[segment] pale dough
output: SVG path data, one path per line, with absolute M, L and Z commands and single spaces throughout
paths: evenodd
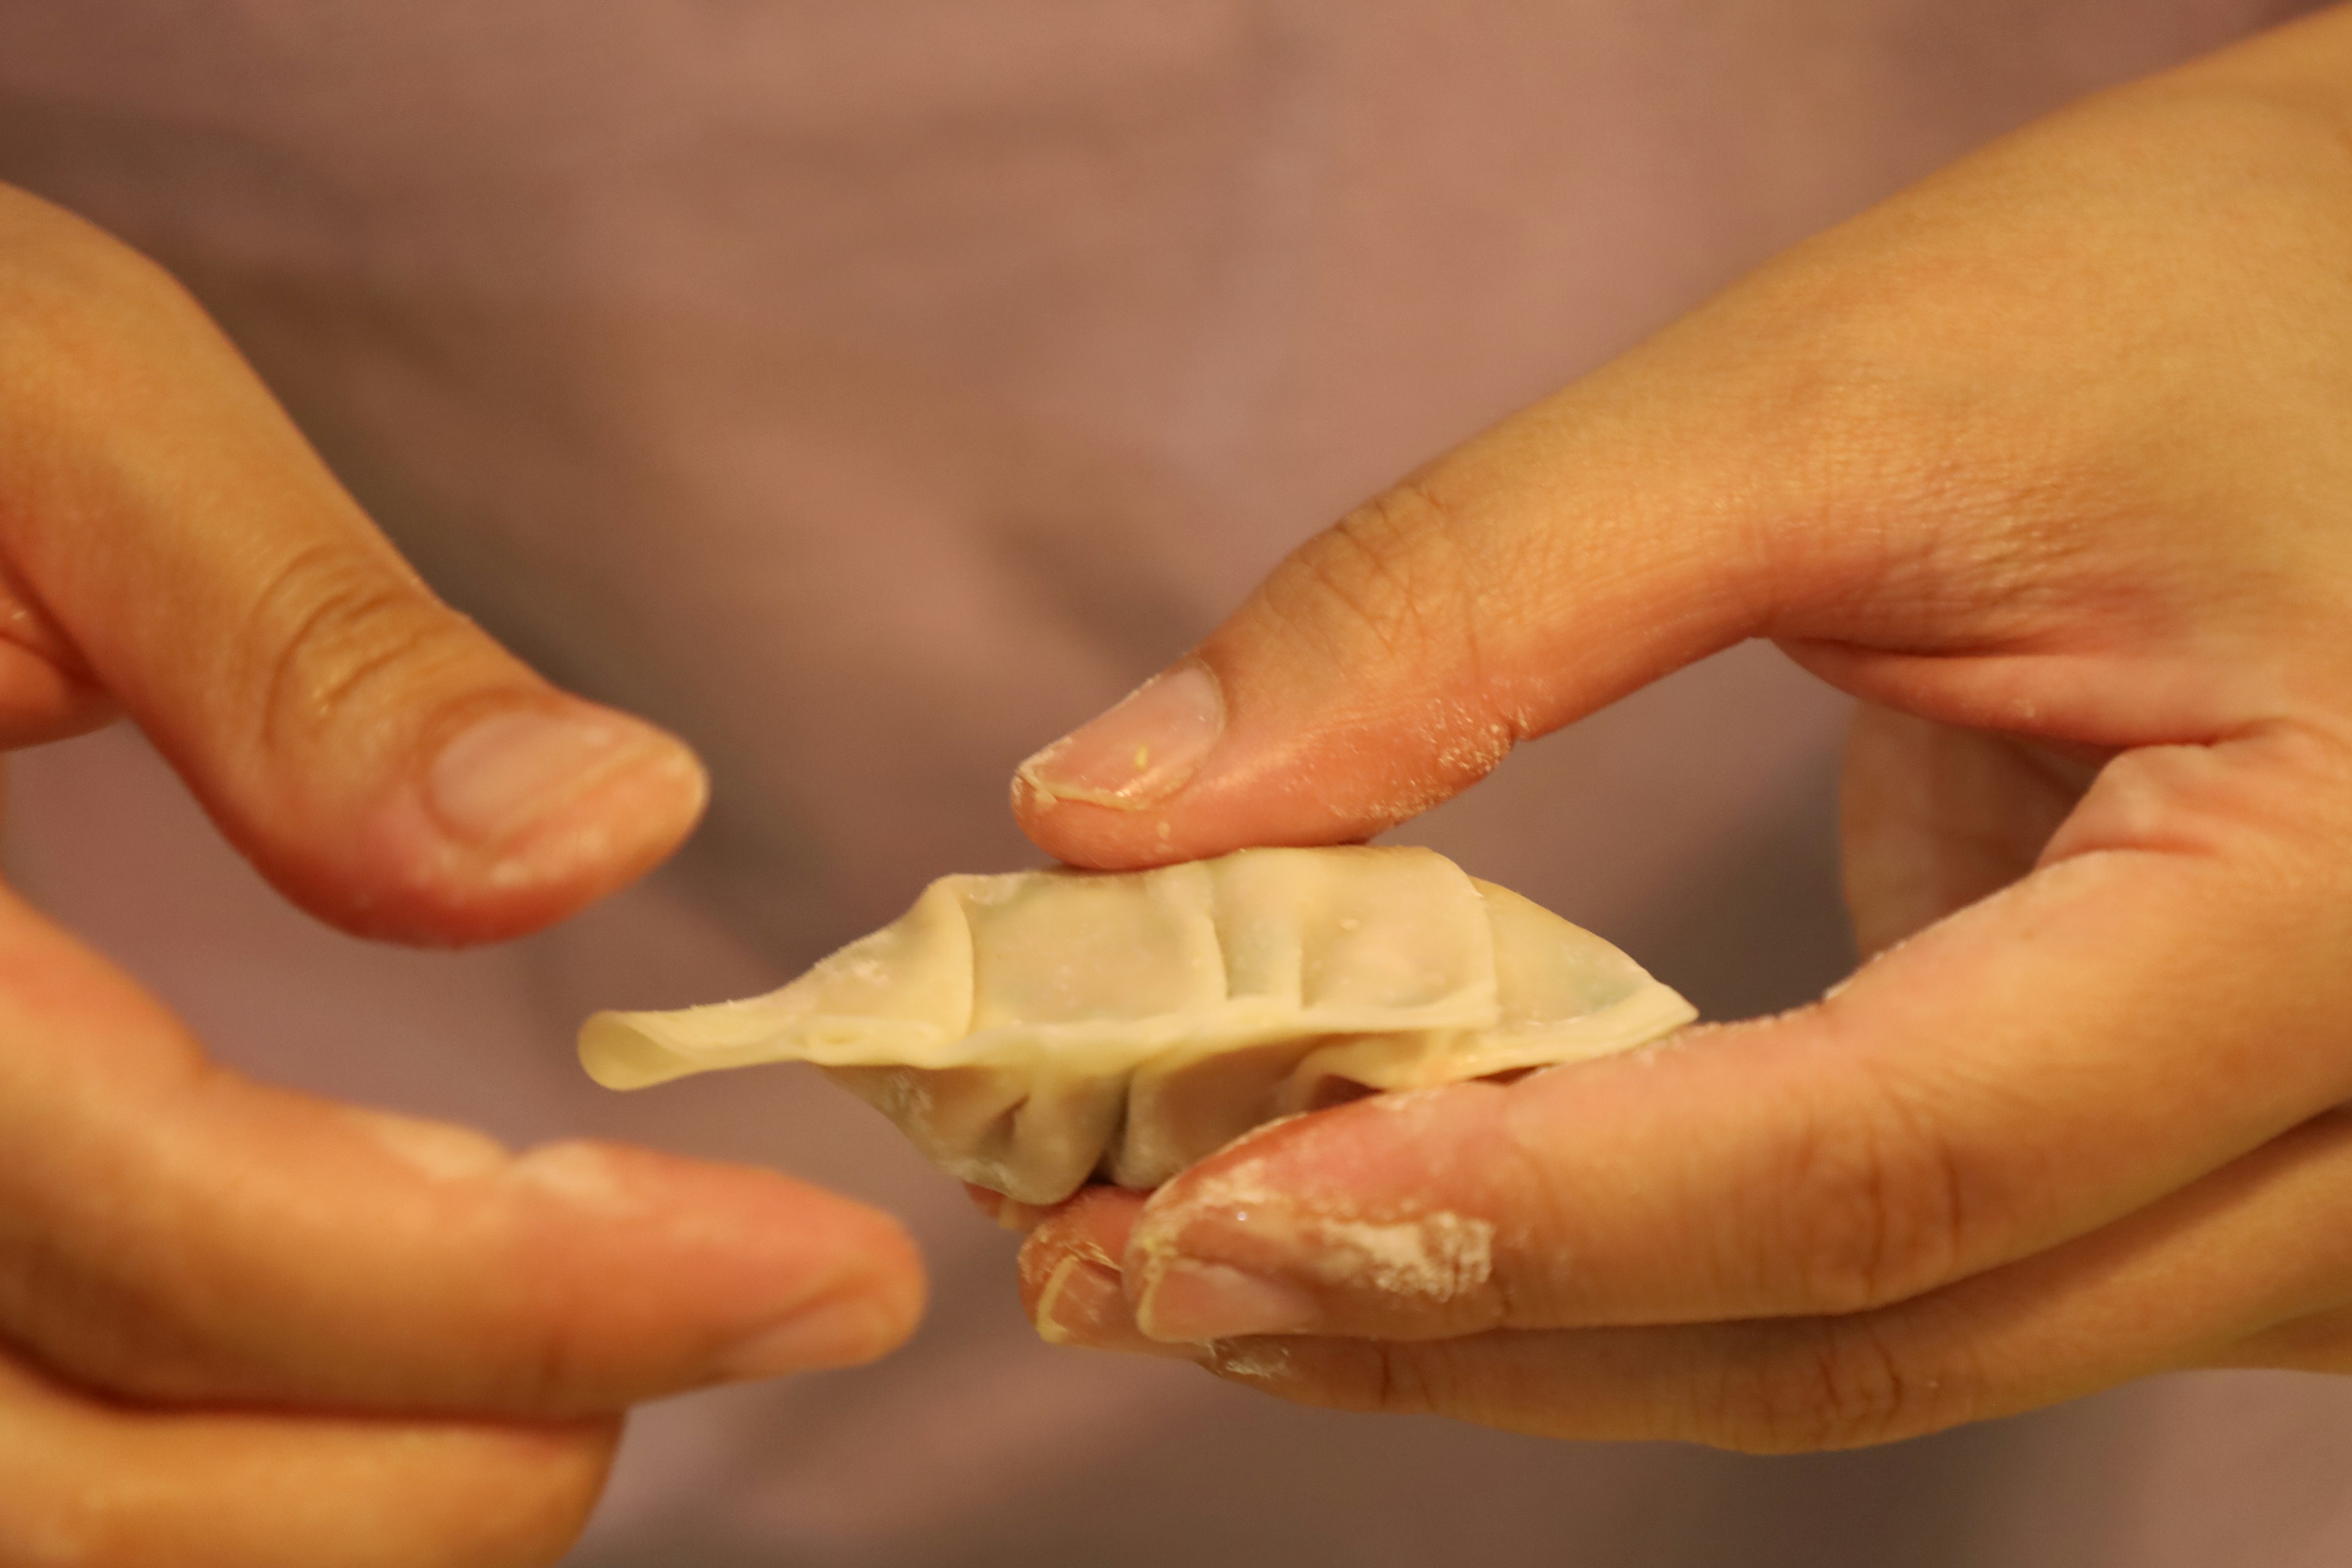
M 579 1050 L 588 1072 L 607 1087 L 632 1089 L 700 1071 L 783 1060 L 811 1061 L 884 1111 L 943 1170 L 1032 1205 L 1059 1202 L 1093 1176 L 1148 1188 L 1249 1130 L 1356 1086 L 1378 1091 L 1424 1087 L 1604 1055 L 1650 1041 L 1692 1020 L 1694 1008 L 1605 941 L 1423 848 L 1260 848 L 1137 873 L 1102 874 L 1061 869 L 940 878 L 898 922 L 845 947 L 783 988 L 760 998 L 664 1013 L 598 1013 L 583 1028 Z

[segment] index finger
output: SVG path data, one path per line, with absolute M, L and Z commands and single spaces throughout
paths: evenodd
M 2352 484 L 2344 363 L 2352 313 L 2340 127 L 2280 82 L 2326 58 L 2352 66 L 2352 29 L 2341 16 L 2219 56 L 2170 80 L 2096 100 L 1998 142 L 1790 251 L 1627 353 L 1440 457 L 1297 549 L 1185 658 L 1021 766 L 1013 796 L 1025 832 L 1070 863 L 1121 870 L 1259 845 L 1344 843 L 1382 831 L 1473 784 L 1511 750 L 1744 637 L 1772 637 L 1853 695 L 1959 728 L 2003 730 L 2103 749 L 2212 740 L 2347 686 L 2340 619 L 2352 580 L 2337 498 Z
M 321 917 L 363 933 L 442 942 L 488 940 L 543 925 L 640 874 L 677 845 L 700 813 L 706 788 L 699 765 L 679 742 L 647 724 L 558 691 L 436 597 L 375 529 L 220 331 L 170 278 L 132 251 L 58 210 L 0 186 L 0 743 L 37 742 L 103 721 L 118 701 L 171 761 L 228 837 L 283 893 Z

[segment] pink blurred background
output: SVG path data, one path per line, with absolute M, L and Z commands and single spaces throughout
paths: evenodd
M 646 884 L 541 939 L 458 957 L 369 948 L 291 913 L 223 846 L 142 742 L 120 730 L 26 756 L 15 771 L 5 849 L 10 876 L 184 1010 L 227 1061 L 317 1091 L 474 1121 L 513 1141 L 586 1131 L 779 1165 L 908 1215 L 934 1265 L 938 1306 L 913 1346 L 878 1367 L 672 1401 L 638 1419 L 583 1568 L 1031 1563 L 2105 1565 L 2352 1560 L 2352 1509 L 2340 1483 L 2352 1394 L 2319 1379 L 2185 1378 L 1877 1453 L 1768 1462 L 1669 1447 L 1551 1445 L 1432 1422 L 1349 1418 L 1280 1407 L 1181 1368 L 1046 1350 L 1012 1300 L 1011 1247 L 867 1110 L 794 1070 L 610 1096 L 577 1073 L 570 1030 L 594 1006 L 676 1005 L 758 990 L 899 910 L 931 875 L 1031 862 L 1002 805 L 1012 764 L 1181 650 L 1297 539 L 1420 458 L 1625 347 L 1764 256 L 2042 110 L 2234 37 L 2295 6 L 2246 1 L 1596 0 L 616 0 L 328 7 L 286 0 L 81 0 L 0 9 L 0 172 L 145 247 L 199 290 L 377 518 L 444 592 L 557 678 L 676 726 L 714 765 L 712 818 L 685 855 Z M 1402 831 L 1609 935 L 1718 1016 L 1805 1001 L 1849 963 L 1832 864 L 1832 786 L 1843 702 L 1758 647 L 1716 658 L 1517 755 L 1486 785 Z

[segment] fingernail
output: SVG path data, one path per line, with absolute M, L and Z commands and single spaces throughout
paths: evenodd
M 716 1370 L 722 1378 L 747 1381 L 783 1375 L 803 1371 L 852 1366 L 874 1360 L 895 1345 L 903 1331 L 901 1321 L 863 1292 L 829 1298 L 736 1343 L 720 1356 Z
M 1040 1337 L 1050 1344 L 1201 1361 L 1200 1346 L 1161 1344 L 1139 1333 L 1123 1291 L 1122 1279 L 1117 1270 L 1078 1256 L 1066 1258 L 1050 1276 L 1038 1299 L 1034 1323 Z
M 1133 1312 L 1139 1331 L 1154 1341 L 1201 1342 L 1236 1337 L 1296 1332 L 1314 1325 L 1319 1314 L 1318 1301 L 1303 1290 L 1222 1265 L 1177 1261 L 1159 1265 L 1147 1278 L 1146 1288 Z
M 1121 1278 L 1116 1271 L 1075 1256 L 1065 1259 L 1049 1278 L 1038 1300 L 1034 1324 L 1040 1337 L 1049 1343 L 1090 1346 L 1132 1335 L 1131 1316 L 1123 1294 Z
M 592 786 L 633 766 L 693 767 L 690 757 L 657 731 L 614 718 L 523 710 L 500 712 L 475 722 L 445 747 L 426 775 L 426 800 L 435 816 L 452 836 L 486 848 L 502 847 L 552 816 Z
M 1223 700 L 1215 677 L 1198 660 L 1187 660 L 1152 679 L 1108 711 L 1031 757 L 1019 770 L 1019 777 L 1046 800 L 1076 800 L 1124 809 L 1140 809 L 1174 793 L 1191 778 L 1223 732 Z

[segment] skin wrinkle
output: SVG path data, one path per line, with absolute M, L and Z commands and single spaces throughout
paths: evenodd
M 1880 654 L 1906 651 L 1897 626 L 1912 624 L 1943 625 L 1964 616 L 1973 628 L 1964 640 L 1944 631 L 1907 650 L 1926 655 L 2039 650 L 2063 635 L 2069 646 L 2078 646 L 2084 574 L 2062 570 L 2070 562 L 2090 563 L 2091 547 L 2075 536 L 2085 529 L 2071 487 L 2060 478 L 1989 483 L 1979 462 L 1944 456 L 1907 483 L 1874 479 L 1862 489 L 1876 497 L 1865 510 L 1883 522 L 1867 531 L 1877 546 L 1875 559 L 1821 585 L 1803 616 L 1852 621 L 1859 612 L 1868 630 L 1843 629 L 1830 637 L 1810 626 L 1770 626 L 1767 635 L 1805 642 L 1838 642 Z M 1850 504 L 1832 492 L 1798 537 L 1853 533 Z M 2049 624 L 2053 609 L 2067 612 L 2063 632 Z
M 1365 559 L 1370 552 L 1345 519 L 1342 522 L 1293 556 L 1262 591 L 1268 601 L 1276 605 L 1285 596 L 1295 597 L 1297 606 L 1276 612 L 1278 619 L 1308 635 L 1299 640 L 1314 645 L 1327 657 L 1351 657 L 1354 652 L 1331 632 L 1329 609 L 1335 607 L 1346 613 L 1340 623 L 1370 640 L 1394 661 L 1402 653 L 1392 624 L 1396 617 L 1381 614 L 1364 590 L 1329 559 L 1334 553 Z M 1369 580 L 1375 583 L 1383 579 L 1377 568 Z
M 407 619 L 373 649 L 331 660 L 332 669 L 306 684 L 306 717 L 315 728 L 335 728 L 354 705 L 355 696 L 365 685 L 388 672 L 413 676 L 424 661 L 421 656 L 442 641 L 442 629 L 412 614 L 414 606 L 404 603 L 402 595 L 386 594 L 373 603 L 355 597 L 341 606 L 322 606 L 321 613 L 307 619 L 291 638 L 282 662 L 292 663 L 317 658 L 314 639 L 323 626 L 335 622 L 349 627 Z M 341 637 L 357 641 L 347 628 Z
M 1970 1167 L 1940 1134 L 1938 1120 L 1911 1106 L 1902 1084 L 1875 1079 L 1880 1114 L 1864 1120 L 1870 1125 L 1892 1129 L 1868 1141 L 1859 1162 L 1860 1175 L 1853 1201 L 1862 1222 L 1855 1245 L 1843 1257 L 1834 1240 L 1819 1256 L 1829 1261 L 1828 1279 L 1809 1279 L 1805 1295 L 1830 1311 L 1862 1310 L 1911 1298 L 1948 1279 L 1990 1247 L 1970 1244 L 1979 1231 L 1969 1228 Z M 1990 1237 L 2010 1234 L 2006 1225 L 1979 1227 Z M 1840 1273 L 1846 1258 L 1851 1259 L 1851 1275 Z
M 1768 1375 L 1742 1414 L 1749 1419 L 1761 1415 L 1755 1447 L 1767 1452 L 1790 1453 L 1843 1449 L 1869 1446 L 1935 1429 L 1914 1410 L 1918 1401 L 1914 1373 L 1867 1319 L 1819 1321 L 1801 1328 L 1793 1383 Z
M 1429 1383 L 1421 1375 L 1419 1359 L 1392 1353 L 1386 1346 L 1375 1345 L 1372 1350 L 1373 1363 L 1379 1377 L 1377 1408 L 1395 1414 L 1420 1415 L 1430 1413 L 1436 1407 Z
M 1454 647 L 1461 637 L 1462 616 L 1437 616 L 1429 602 L 1437 573 L 1433 561 L 1449 558 L 1456 521 L 1428 489 L 1408 479 L 1346 515 L 1301 554 L 1308 568 L 1338 603 L 1350 611 L 1392 660 L 1426 656 L 1438 647 Z M 1360 590 L 1351 581 L 1356 574 L 1327 565 L 1321 558 L 1323 549 L 1344 547 L 1348 559 L 1365 568 Z M 1448 599 L 1460 610 L 1458 574 L 1447 570 L 1441 577 Z M 1409 639 L 1390 629 L 1399 625 L 1411 630 Z
M 1452 793 L 1492 770 L 1517 737 L 1512 727 L 1492 711 L 1479 660 L 1475 616 L 1435 617 L 1426 604 L 1433 553 L 1451 560 L 1459 552 L 1453 517 L 1428 487 L 1409 479 L 1350 513 L 1310 548 L 1295 553 L 1287 569 L 1305 573 L 1321 589 L 1321 603 L 1337 605 L 1395 661 L 1423 654 L 1442 643 L 1452 648 L 1469 675 L 1452 683 L 1480 696 L 1478 703 L 1452 699 L 1453 725 L 1415 718 L 1423 730 L 1423 749 L 1450 778 L 1419 784 L 1405 793 L 1366 804 L 1373 823 L 1385 827 L 1417 814 L 1437 799 L 1432 790 Z M 1276 618 L 1330 649 L 1321 619 L 1276 608 Z M 1377 598 L 1359 584 L 1359 575 L 1326 561 L 1325 552 L 1345 546 L 1347 559 L 1360 563 L 1362 582 L 1386 589 Z M 1443 574 L 1458 602 L 1461 574 L 1450 570 Z M 1269 605 L 1279 605 L 1275 582 L 1265 592 Z M 1397 627 L 1412 628 L 1409 639 Z
M 2234 769 L 2221 776 L 2228 789 L 2217 799 L 2210 787 L 2217 764 L 2275 738 L 2277 731 L 2263 735 L 2210 744 L 2144 746 L 2124 752 L 2107 765 L 2053 836 L 2032 877 L 2016 887 L 2047 886 L 2043 874 L 2095 852 L 2156 854 L 2205 860 L 2225 869 L 2244 847 L 2248 829 L 2292 842 L 2305 829 L 2303 817 L 2266 810 L 2249 816 L 2243 808 L 2247 773 Z M 2265 795 L 2276 788 L 2259 769 L 2252 773 L 2252 794 Z M 2196 778 L 2181 777 L 2193 768 Z
M 396 666 L 433 640 L 437 629 L 416 616 L 413 591 L 405 584 L 387 583 L 374 562 L 358 560 L 341 544 L 314 542 L 299 549 L 264 581 L 247 618 L 247 644 L 267 665 L 261 687 L 259 742 L 266 752 L 276 752 L 282 745 L 281 726 L 294 714 L 304 731 L 331 725 L 358 686 L 387 666 Z M 376 636 L 377 628 L 404 621 L 389 638 Z M 290 613 L 294 619 L 281 632 L 276 625 Z
M 1496 1142 L 1505 1167 L 1493 1191 L 1515 1194 L 1512 1202 L 1494 1205 L 1502 1221 L 1497 1229 L 1506 1258 L 1525 1259 L 1533 1256 L 1533 1238 L 1543 1236 L 1540 1308 L 1573 1310 L 1582 1268 L 1566 1207 L 1560 1203 L 1538 1145 L 1549 1141 L 1549 1129 L 1528 1109 L 1534 1103 L 1528 1085 L 1544 1075 L 1542 1071 L 1499 1091 L 1498 1110 L 1503 1136 Z M 1490 1292 L 1495 1306 L 1483 1328 L 1538 1326 L 1541 1314 L 1521 1297 L 1518 1270 L 1506 1267 L 1495 1271 Z M 1652 1046 L 1680 1041 L 1701 1025 L 1687 1026 Z M 1619 1060 L 1648 1049 L 1622 1054 Z

